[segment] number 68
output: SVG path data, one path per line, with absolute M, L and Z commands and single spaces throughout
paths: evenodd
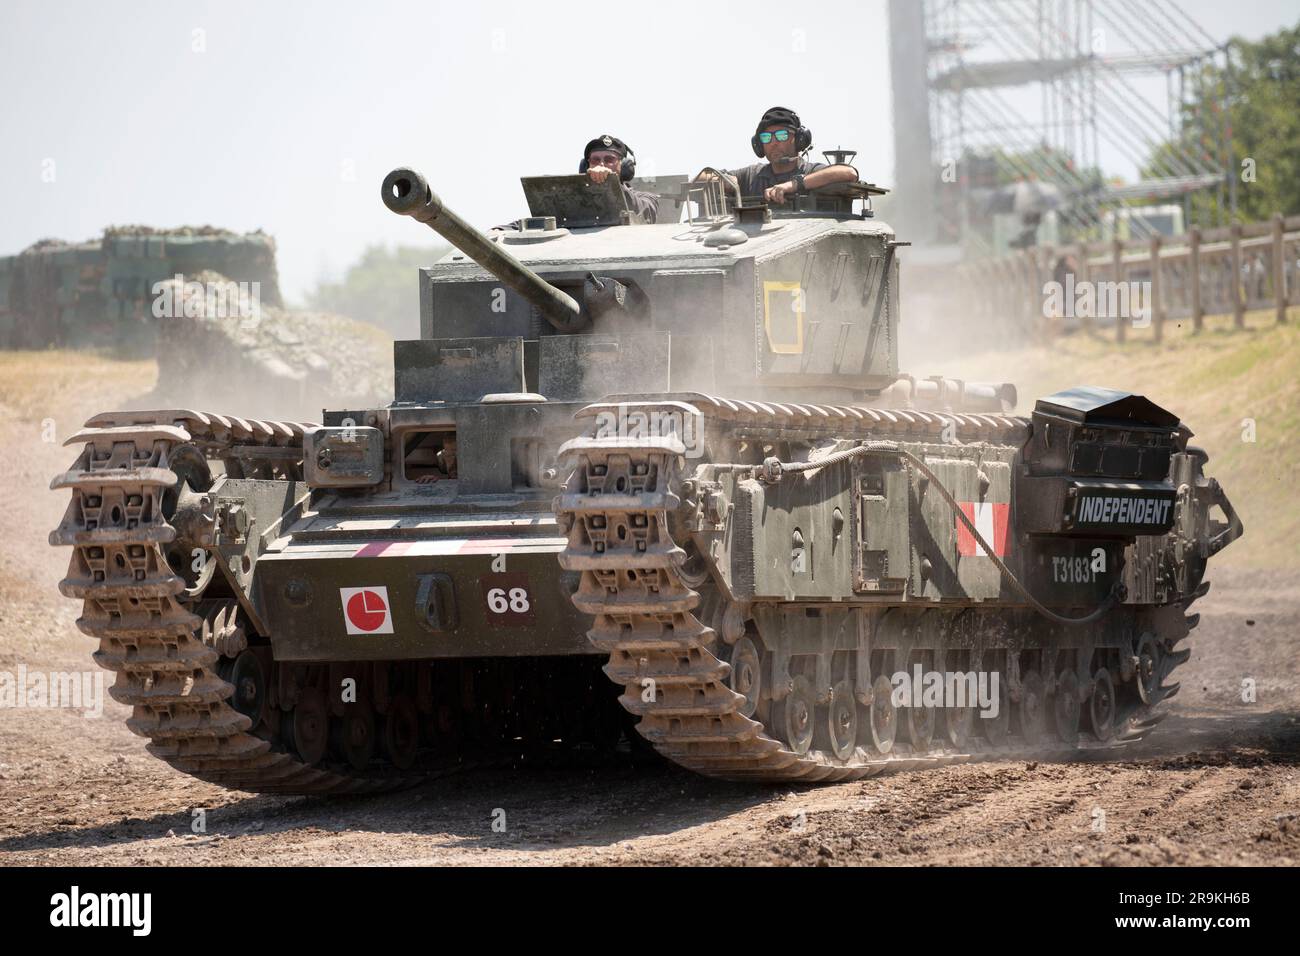
M 526 613 L 530 608 L 527 590 L 521 587 L 510 588 L 508 594 L 504 588 L 491 588 L 487 593 L 487 602 L 489 610 L 495 614 L 503 614 L 509 611 L 515 613 Z

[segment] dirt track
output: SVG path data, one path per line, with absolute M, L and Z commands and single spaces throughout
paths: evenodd
M 597 768 L 481 771 L 390 797 L 348 800 L 264 797 L 228 792 L 181 775 L 146 754 L 143 741 L 125 729 L 126 708 L 106 700 L 102 719 L 87 719 L 70 710 L 0 709 L 0 864 L 320 864 L 339 863 L 554 864 L 633 863 L 656 864 L 1296 864 L 1300 853 L 1300 571 L 1258 573 L 1218 568 L 1210 596 L 1196 605 L 1203 621 L 1192 637 L 1193 659 L 1177 673 L 1184 686 L 1168 720 L 1124 757 L 1068 765 L 1007 762 L 965 765 L 814 789 L 763 788 L 711 783 L 666 766 L 618 762 Z M 91 670 L 92 642 L 73 627 L 79 606 L 55 591 L 69 555 L 45 544 L 64 507 L 64 497 L 47 491 L 49 478 L 70 462 L 70 451 L 42 441 L 39 421 L 0 407 L 0 441 L 13 452 L 0 457 L 0 484 L 8 504 L 0 518 L 0 670 Z M 79 406 L 56 417 L 60 440 L 75 427 Z M 207 810 L 207 834 L 191 833 L 193 809 Z M 1242 678 L 1255 679 L 1258 702 L 1241 703 Z M 495 809 L 505 810 L 506 832 L 492 830 Z

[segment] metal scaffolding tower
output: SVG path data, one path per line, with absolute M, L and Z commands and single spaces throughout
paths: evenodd
M 1096 228 L 1107 210 L 1132 201 L 1181 203 L 1190 218 L 1192 193 L 1209 191 L 1219 220 L 1235 208 L 1235 176 L 1230 175 L 1232 132 L 1223 89 L 1206 90 L 1206 68 L 1227 69 L 1227 46 L 1211 38 L 1172 0 L 890 0 L 897 159 L 900 191 L 907 176 L 928 175 L 933 206 L 914 221 L 938 241 L 979 247 L 971 221 L 986 212 L 989 191 L 1012 182 L 1031 183 L 1060 197 L 1063 225 L 1078 235 Z M 1102 168 L 1103 150 L 1143 171 L 1141 182 L 1116 187 Z M 1149 234 L 1152 228 L 1138 212 L 1127 219 L 1134 239 Z M 1151 81 L 1142 77 L 1164 77 L 1164 95 L 1153 99 Z M 1189 102 L 1211 102 L 1210 109 L 1188 110 Z M 923 70 L 926 96 L 918 95 Z

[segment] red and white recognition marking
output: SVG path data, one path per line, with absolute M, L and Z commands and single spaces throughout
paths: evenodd
M 360 558 L 391 557 L 422 557 L 433 556 L 499 554 L 558 553 L 567 545 L 569 539 L 558 537 L 530 537 L 512 538 L 486 538 L 476 539 L 454 538 L 414 541 L 373 541 L 359 547 L 350 556 Z
M 975 502 L 961 502 L 960 506 L 965 515 L 969 518 L 984 539 L 992 544 L 997 555 L 1003 558 L 1006 554 L 1006 548 L 1009 512 L 1009 503 Z M 963 522 L 955 519 L 957 525 L 958 545 L 958 554 L 963 557 L 978 556 L 987 556 L 987 552 L 979 544 Z
M 364 588 L 339 588 L 346 630 L 349 635 L 383 634 L 393 634 L 394 631 L 386 587 L 368 587 Z

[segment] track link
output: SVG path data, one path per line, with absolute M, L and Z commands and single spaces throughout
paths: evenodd
M 219 650 L 203 640 L 203 621 L 179 599 L 185 583 L 169 566 L 163 549 L 177 534 L 164 515 L 163 496 L 178 483 L 169 461 L 178 445 L 198 446 L 209 459 L 224 459 L 228 472 L 272 479 L 300 476 L 304 423 L 257 421 L 177 409 L 173 411 L 114 413 L 95 417 L 65 444 L 86 444 L 73 468 L 52 482 L 51 488 L 70 490 L 72 499 L 61 525 L 50 535 L 50 544 L 74 547 L 67 577 L 60 584 L 61 594 L 85 601 L 77 628 L 100 641 L 94 660 L 117 675 L 110 696 L 134 709 L 127 727 L 150 740 L 148 751 L 188 775 L 230 788 L 264 793 L 329 794 L 374 793 L 410 784 L 412 776 L 357 774 L 311 766 L 252 731 L 250 718 L 229 706 L 234 687 L 218 674 Z M 241 461 L 239 448 L 260 448 L 257 460 Z M 266 449 L 284 449 L 284 457 L 266 456 Z

